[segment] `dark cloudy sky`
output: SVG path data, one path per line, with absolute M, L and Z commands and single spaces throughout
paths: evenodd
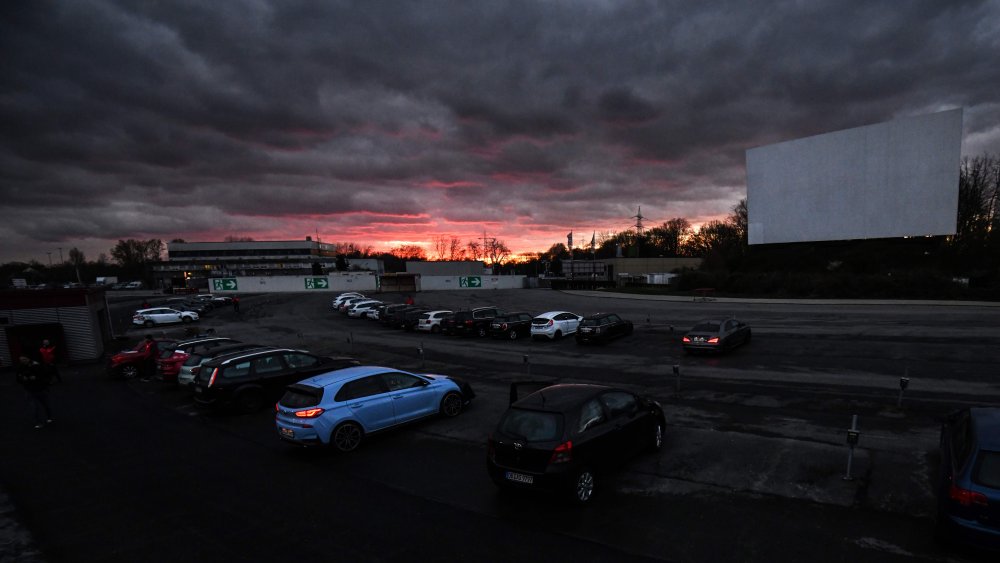
M 428 242 L 437 235 L 497 236 L 516 250 L 545 250 L 572 230 L 588 242 L 592 231 L 624 230 L 640 205 L 648 226 L 681 216 L 696 224 L 726 215 L 745 194 L 745 149 L 769 143 L 956 107 L 965 107 L 963 155 L 1000 152 L 1000 3 L 956 1 L 746 1 L 716 2 L 544 1 L 354 2 L 273 0 L 175 1 L 6 0 L 0 6 L 0 260 L 47 260 L 47 253 L 78 246 L 92 260 L 122 238 L 220 240 L 228 235 L 297 240 L 318 233 L 322 240 L 388 246 Z

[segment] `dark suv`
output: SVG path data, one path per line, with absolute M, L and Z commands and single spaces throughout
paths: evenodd
M 594 342 L 606 342 L 619 337 L 633 334 L 633 322 L 623 319 L 619 315 L 612 313 L 600 313 L 584 317 L 577 330 L 575 338 L 578 344 Z
M 531 325 L 533 317 L 530 313 L 522 312 L 515 312 L 498 315 L 494 318 L 490 326 L 490 334 L 496 338 L 506 338 L 514 341 L 520 337 L 530 337 L 531 333 Z
M 481 337 L 486 337 L 489 331 L 492 320 L 500 313 L 496 307 L 481 307 L 466 311 L 457 311 L 452 318 L 446 319 L 443 323 L 444 326 L 443 331 L 448 334 L 457 335 L 475 335 Z
M 204 363 L 193 384 L 195 402 L 205 406 L 232 405 L 242 412 L 250 412 L 258 410 L 270 401 L 277 401 L 286 386 L 315 375 L 361 364 L 353 358 L 318 356 L 305 351 L 283 348 L 234 353 Z

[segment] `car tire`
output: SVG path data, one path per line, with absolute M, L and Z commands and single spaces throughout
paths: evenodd
M 244 414 L 248 414 L 259 411 L 263 406 L 263 394 L 258 390 L 254 389 L 250 389 L 240 392 L 235 398 L 234 403 L 238 411 Z
M 577 473 L 573 480 L 571 493 L 573 502 L 581 505 L 589 503 L 596 489 L 596 478 L 594 472 L 587 468 L 583 468 Z
M 122 379 L 129 380 L 134 379 L 139 376 L 140 370 L 138 366 L 134 365 L 125 365 L 118 369 L 118 376 Z
M 440 411 L 441 415 L 447 418 L 452 418 L 457 416 L 463 411 L 463 400 L 461 395 L 456 392 L 448 392 L 442 399 L 440 407 Z
M 431 329 L 430 330 L 432 334 L 436 334 L 441 332 L 441 329 L 439 325 L 432 325 Z
M 154 326 L 155 323 L 151 320 L 147 320 L 143 323 L 146 328 L 150 328 Z
M 363 438 L 363 430 L 359 425 L 353 422 L 344 422 L 336 427 L 333 431 L 330 438 L 330 445 L 336 449 L 339 453 L 348 453 L 357 449 Z
M 555 340 L 560 340 L 563 336 L 562 332 L 559 330 L 557 330 L 554 335 L 552 339 Z
M 511 330 L 508 335 L 510 340 L 517 340 L 519 336 L 517 330 Z
M 186 324 L 192 322 L 192 320 L 190 317 L 186 316 L 182 316 L 181 318 L 181 322 L 184 324 Z

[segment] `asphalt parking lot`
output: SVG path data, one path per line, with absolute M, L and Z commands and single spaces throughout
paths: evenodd
M 478 391 L 471 409 L 454 420 L 432 420 L 381 436 L 350 456 L 304 454 L 276 441 L 270 412 L 246 416 L 217 415 L 196 410 L 187 394 L 154 381 L 107 381 L 100 366 L 72 366 L 66 383 L 53 389 L 59 424 L 35 434 L 9 379 L 3 383 L 4 451 L 20 453 L 0 461 L 0 478 L 34 542 L 19 541 L 26 553 L 37 548 L 46 560 L 209 560 L 227 553 L 232 560 L 259 560 L 265 555 L 326 553 L 322 547 L 336 545 L 357 560 L 477 559 L 670 560 L 816 561 L 975 560 L 979 554 L 945 549 L 932 540 L 934 501 L 931 493 L 939 417 L 961 406 L 998 403 L 1000 388 L 995 377 L 1000 360 L 1000 309 L 984 304 L 628 300 L 603 294 L 524 290 L 417 293 L 417 303 L 451 310 L 492 303 L 510 311 L 617 312 L 635 322 L 635 334 L 605 345 L 580 347 L 571 338 L 555 342 L 466 339 L 397 331 L 329 312 L 330 294 L 247 295 L 239 315 L 228 308 L 211 312 L 198 327 L 243 340 L 357 357 L 366 363 L 462 376 Z M 484 472 L 485 438 L 506 406 L 508 383 L 524 378 L 607 383 L 654 396 L 665 406 L 670 431 L 661 454 L 638 457 L 608 483 L 593 507 L 580 512 L 542 498 L 499 498 Z M 701 318 L 736 316 L 753 327 L 753 342 L 723 357 L 683 355 L 679 335 Z M 112 304 L 124 345 L 147 332 L 126 326 L 134 303 L 123 299 Z M 862 434 L 847 481 L 846 427 L 857 414 Z M 448 530 L 447 541 L 401 529 L 409 520 Z M 323 521 L 343 525 L 336 541 L 315 537 Z M 899 407 L 899 377 L 911 379 Z M 154 331 L 156 337 L 180 333 L 180 327 Z M 111 533 L 100 522 L 125 528 Z M 531 553 L 514 548 L 530 541 Z M 226 530 L 212 528 L 223 518 Z

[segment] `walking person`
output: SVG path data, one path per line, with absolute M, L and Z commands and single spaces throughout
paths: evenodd
M 29 398 L 29 403 L 32 407 L 35 421 L 34 429 L 40 429 L 53 422 L 51 410 L 48 397 L 49 379 L 48 373 L 36 362 L 25 356 L 21 356 L 16 374 L 17 382 L 23 386 Z
M 58 370 L 56 363 L 56 347 L 48 339 L 44 339 L 39 350 L 39 354 L 42 368 L 47 371 L 50 379 L 62 383 L 61 375 Z
M 235 313 L 240 313 L 240 299 L 237 295 L 232 298 L 233 307 Z

